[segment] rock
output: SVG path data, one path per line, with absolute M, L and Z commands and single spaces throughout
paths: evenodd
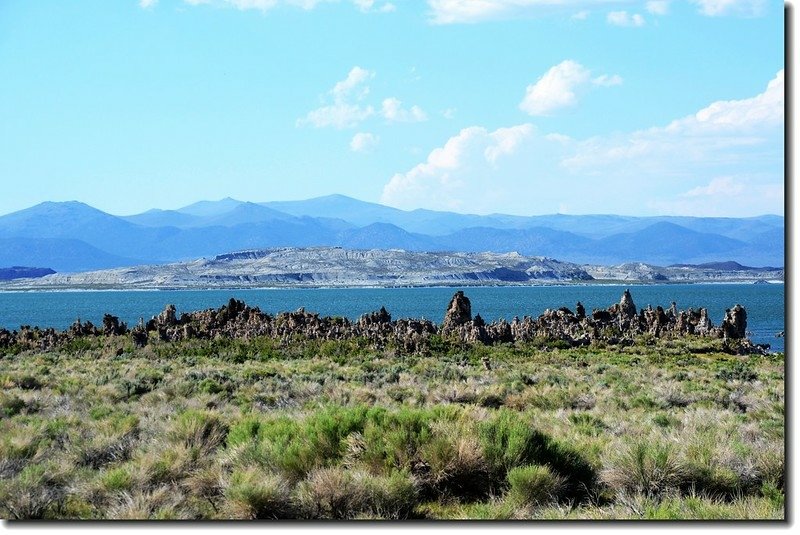
M 127 327 L 124 322 L 120 323 L 119 318 L 110 314 L 105 314 L 103 318 L 103 335 L 108 336 L 121 335 L 127 333 Z
M 141 348 L 147 345 L 148 337 L 147 332 L 143 326 L 137 325 L 131 332 L 131 338 L 133 343 L 136 348 Z
M 626 289 L 623 294 L 623 295 L 619 304 L 619 312 L 628 318 L 634 318 L 637 314 L 637 310 L 636 306 L 633 301 L 630 291 Z
M 725 339 L 742 339 L 746 338 L 746 328 L 747 324 L 746 317 L 746 311 L 741 305 L 737 304 L 731 309 L 726 310 L 726 314 L 721 325 L 722 334 Z
M 476 344 L 522 343 L 538 340 L 557 342 L 575 347 L 598 342 L 609 344 L 630 344 L 639 335 L 646 333 L 659 338 L 690 336 L 722 337 L 730 350 L 746 354 L 767 350 L 754 346 L 746 337 L 746 310 L 738 304 L 727 311 L 721 327 L 715 328 L 709 319 L 706 309 L 678 311 L 674 303 L 666 310 L 649 306 L 638 314 L 629 315 L 636 309 L 630 292 L 626 290 L 621 300 L 605 310 L 594 310 L 591 316 L 586 316 L 584 307 L 579 302 L 574 315 L 568 308 L 546 309 L 536 320 L 527 315 L 521 320 L 516 316 L 510 324 L 503 319 L 488 324 L 479 314 L 472 318 L 470 301 L 460 290 L 450 300 L 444 320 L 440 328 L 428 320 L 402 319 L 394 321 L 385 309 L 363 315 L 355 322 L 339 317 L 321 317 L 302 308 L 294 312 L 285 312 L 273 317 L 234 299 L 221 308 L 185 313 L 177 319 L 174 306 L 170 305 L 145 324 L 142 319 L 131 331 L 116 317 L 109 314 L 104 315 L 102 330 L 79 320 L 64 331 L 23 326 L 17 331 L 0 330 L 0 348 L 17 346 L 24 350 L 48 350 L 80 337 L 107 335 L 114 336 L 129 332 L 135 347 L 142 347 L 155 338 L 168 342 L 190 339 L 250 339 L 263 336 L 271 338 L 286 346 L 305 340 L 343 340 L 358 338 L 366 341 L 379 351 L 390 346 L 406 352 L 428 351 L 431 347 L 428 341 L 432 335 L 438 334 L 463 343 Z
M 458 327 L 472 321 L 471 306 L 470 300 L 464 295 L 463 291 L 458 291 L 451 299 L 446 312 L 442 326 L 442 331 L 446 333 L 454 331 Z

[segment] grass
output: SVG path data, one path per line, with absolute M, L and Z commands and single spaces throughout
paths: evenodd
M 490 347 L 454 343 L 434 337 L 418 354 L 393 347 L 374 349 L 362 340 L 281 342 L 268 339 L 158 342 L 136 350 L 125 337 L 100 337 L 49 353 L 11 351 L 0 356 L 0 517 L 14 519 L 280 519 L 284 518 L 327 519 L 784 519 L 784 355 L 744 356 L 725 354 L 717 340 L 645 340 L 630 346 L 565 348 L 539 341 Z

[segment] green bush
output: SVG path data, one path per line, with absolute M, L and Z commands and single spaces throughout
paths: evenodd
M 251 467 L 244 469 L 238 469 L 234 471 L 224 492 L 225 504 L 224 514 L 229 518 L 262 519 L 278 519 L 293 518 L 295 514 L 295 508 L 290 498 L 291 488 L 290 484 L 278 474 L 267 472 L 258 468 Z
M 679 461 L 676 454 L 669 443 L 661 442 L 648 442 L 644 440 L 640 440 L 633 443 L 627 448 L 613 457 L 610 463 L 604 470 L 602 474 L 602 479 L 614 492 L 630 494 L 641 494 L 649 498 L 658 498 L 670 491 L 677 491 L 685 479 L 685 468 Z
M 495 418 L 479 423 L 479 438 L 483 447 L 484 455 L 489 464 L 492 475 L 490 483 L 495 490 L 502 490 L 507 484 L 507 475 L 510 470 L 517 467 L 535 464 L 548 466 L 556 473 L 565 477 L 565 496 L 572 498 L 585 498 L 588 491 L 594 487 L 596 478 L 595 469 L 577 451 L 536 430 L 516 414 L 501 408 Z
M 563 489 L 564 483 L 564 477 L 555 474 L 548 466 L 533 465 L 511 468 L 507 477 L 510 486 L 507 497 L 515 503 L 522 506 L 529 505 L 537 505 L 558 500 Z

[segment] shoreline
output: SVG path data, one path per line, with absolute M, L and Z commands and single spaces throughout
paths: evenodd
M 412 289 L 449 288 L 468 287 L 472 288 L 539 287 L 640 286 L 714 285 L 757 285 L 761 284 L 778 285 L 785 285 L 785 281 L 774 279 L 731 279 L 727 280 L 656 281 L 630 280 L 562 281 L 531 283 L 500 282 L 489 284 L 484 282 L 473 284 L 463 281 L 455 284 L 364 285 L 301 284 L 274 286 L 259 286 L 228 285 L 212 286 L 208 285 L 188 286 L 164 286 L 108 285 L 108 287 L 86 286 L 25 286 L 18 288 L 5 288 L 0 284 L 0 293 L 6 294 L 23 293 L 91 292 L 156 292 L 233 290 L 237 291 L 246 290 L 343 290 Z

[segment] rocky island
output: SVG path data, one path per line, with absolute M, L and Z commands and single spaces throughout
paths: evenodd
M 662 267 L 641 263 L 628 263 L 615 266 L 580 265 L 540 256 L 526 256 L 516 253 L 415 252 L 396 249 L 377 249 L 365 250 L 334 247 L 313 247 L 309 248 L 278 248 L 241 251 L 190 261 L 166 264 L 137 266 L 78 273 L 57 273 L 34 279 L 21 279 L 0 283 L 0 290 L 115 289 L 194 289 L 217 288 L 314 287 L 360 287 L 459 286 L 557 284 L 620 281 L 639 283 L 690 282 L 729 282 L 784 281 L 784 270 L 780 268 L 751 268 L 733 263 L 704 266 L 678 266 Z

